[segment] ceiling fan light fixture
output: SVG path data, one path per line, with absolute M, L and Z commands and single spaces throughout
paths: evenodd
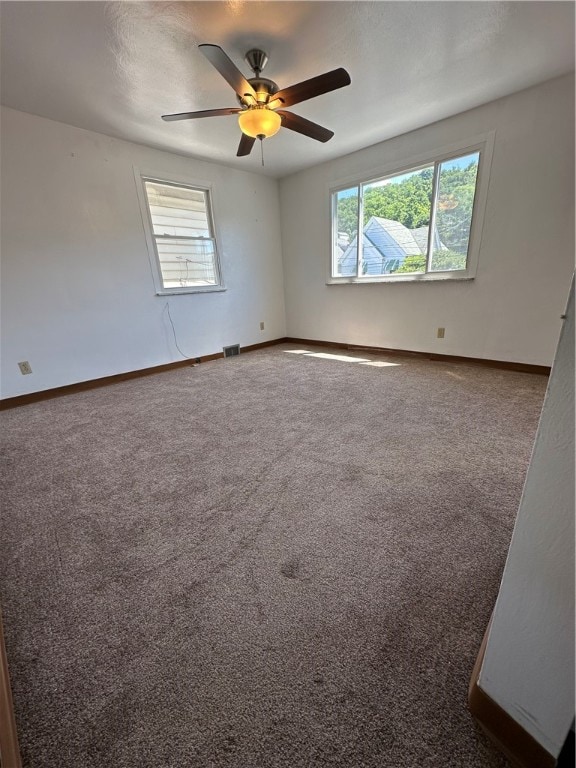
M 281 126 L 282 119 L 280 115 L 264 106 L 260 107 L 252 107 L 245 110 L 240 113 L 238 118 L 241 131 L 246 135 L 253 138 L 270 137 L 277 133 Z

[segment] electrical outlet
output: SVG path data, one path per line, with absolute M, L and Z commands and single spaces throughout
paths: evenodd
M 265 324 L 264 321 L 261 321 L 260 324 L 260 329 L 262 332 L 265 328 Z
M 24 361 L 18 363 L 19 368 L 22 375 L 32 374 L 32 370 L 29 362 L 28 361 Z
M 445 328 L 443 327 L 438 327 L 437 330 L 437 338 L 442 339 L 445 337 Z

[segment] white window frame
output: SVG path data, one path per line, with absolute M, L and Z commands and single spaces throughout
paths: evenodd
M 495 135 L 493 131 L 445 147 L 435 152 L 408 158 L 400 164 L 396 162 L 385 165 L 369 175 L 357 175 L 339 180 L 337 184 L 328 186 L 330 212 L 329 257 L 326 285 L 349 284 L 371 284 L 375 283 L 455 281 L 472 280 L 476 276 L 489 182 Z M 434 174 L 433 185 L 436 190 L 439 163 L 459 157 L 476 152 L 480 153 L 471 222 L 466 269 L 437 272 L 411 273 L 345 277 L 333 276 L 334 253 L 338 235 L 336 193 L 357 186 L 359 193 L 359 214 L 357 240 L 359 247 L 359 260 L 362 245 L 361 232 L 362 213 L 361 198 L 362 186 L 398 175 L 434 166 Z M 430 267 L 430 239 L 432 235 L 436 205 L 432 205 L 426 268 Z
M 210 184 L 167 174 L 148 173 L 134 167 L 134 173 L 152 276 L 156 295 L 161 296 L 183 294 L 219 292 L 226 290 L 222 276 L 219 254 L 219 239 L 215 223 L 213 209 L 213 190 Z M 214 244 L 214 266 L 217 283 L 213 285 L 166 287 L 164 285 L 148 200 L 145 187 L 145 182 L 149 182 L 190 189 L 206 193 L 207 207 L 207 217 L 212 235 L 210 239 Z

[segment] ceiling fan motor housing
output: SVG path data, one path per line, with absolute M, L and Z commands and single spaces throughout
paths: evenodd
M 279 89 L 276 83 L 270 79 L 260 77 L 248 78 L 248 81 L 256 93 L 258 105 L 265 105 L 272 95 L 276 93 Z M 238 95 L 238 99 L 243 106 L 254 106 L 253 97 L 246 98 Z

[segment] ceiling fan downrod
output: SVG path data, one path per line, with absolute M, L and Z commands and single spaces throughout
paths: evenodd
M 245 60 L 253 71 L 257 79 L 268 62 L 268 55 L 263 51 L 259 49 L 250 49 L 245 56 Z

